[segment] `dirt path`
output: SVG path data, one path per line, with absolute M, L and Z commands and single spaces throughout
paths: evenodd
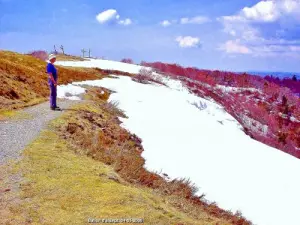
M 61 107 L 62 111 L 54 111 L 50 110 L 48 102 L 43 103 L 18 111 L 17 118 L 13 118 L 2 121 L 0 121 L 0 218 L 6 218 L 0 222 L 0 224 L 5 221 L 9 224 L 29 224 L 30 221 L 25 221 L 28 216 L 20 211 L 20 218 L 15 220 L 14 219 L 14 213 L 9 209 L 12 207 L 18 209 L 21 202 L 20 191 L 19 191 L 21 182 L 23 178 L 20 172 L 16 173 L 12 171 L 13 168 L 9 162 L 12 159 L 20 159 L 22 150 L 39 136 L 41 131 L 46 128 L 50 121 L 60 116 L 65 111 L 73 105 L 79 102 L 77 101 L 63 100 L 59 100 L 57 104 Z
M 54 111 L 50 110 L 48 101 L 47 102 L 21 110 L 20 113 L 24 115 L 24 118 L 20 119 L 9 119 L 4 121 L 0 121 L 0 165 L 7 163 L 11 159 L 17 159 L 24 148 L 28 144 L 37 138 L 42 129 L 46 128 L 48 122 L 56 118 L 61 115 L 64 111 L 77 102 L 78 101 L 60 100 L 59 99 L 58 104 L 61 107 L 62 111 Z

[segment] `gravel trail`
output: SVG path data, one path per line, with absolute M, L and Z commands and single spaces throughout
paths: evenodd
M 11 119 L 0 121 L 0 165 L 7 163 L 11 159 L 18 159 L 23 149 L 30 143 L 37 138 L 39 134 L 43 129 L 47 128 L 47 124 L 52 120 L 58 117 L 66 110 L 72 105 L 78 101 L 63 100 L 59 100 L 57 104 L 61 107 L 62 111 L 54 111 L 50 110 L 49 104 L 50 103 L 46 102 L 21 110 L 20 113 L 26 115 L 24 119 Z

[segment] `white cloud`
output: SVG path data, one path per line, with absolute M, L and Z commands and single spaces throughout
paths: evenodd
M 245 22 L 228 20 L 221 20 L 221 23 L 222 21 L 224 27 L 223 31 L 233 37 L 242 39 L 244 40 L 253 42 L 262 41 L 262 38 L 260 34 L 259 30 L 249 24 Z
M 173 24 L 179 24 L 183 25 L 190 24 L 203 24 L 211 21 L 208 17 L 202 16 L 197 16 L 195 17 L 190 17 L 192 18 L 186 17 L 184 17 L 180 19 L 175 19 L 171 21 L 169 20 L 165 20 L 161 22 L 160 21 L 160 25 L 165 27 L 169 26 Z
M 187 17 L 181 18 L 180 21 L 181 24 L 201 24 L 209 22 L 211 20 L 207 17 L 203 16 L 197 16 L 195 17 L 189 18 Z
M 226 47 L 233 49 L 232 51 L 241 51 L 254 56 L 261 56 L 300 57 L 299 46 L 292 43 L 300 41 L 298 34 L 300 31 L 300 0 L 263 0 L 249 7 L 243 7 L 237 14 L 222 17 L 217 19 L 224 25 L 224 31 L 239 41 L 229 41 L 221 47 L 226 50 Z M 243 46 L 246 48 L 239 48 L 235 45 Z
M 161 22 L 160 25 L 164 27 L 170 26 L 172 24 L 169 20 L 165 20 Z
M 259 2 L 255 5 L 252 7 L 247 7 L 243 8 L 241 14 L 244 18 L 255 21 L 272 22 L 277 20 L 280 16 L 280 12 L 277 5 L 274 1 L 268 0 L 270 1 L 263 1 Z
M 107 10 L 102 12 L 97 15 L 96 18 L 97 19 L 99 23 L 103 24 L 110 21 L 114 20 L 118 20 L 120 17 L 116 10 L 114 9 L 109 9 Z
M 283 57 L 287 57 L 300 58 L 300 46 L 288 45 L 283 45 L 275 44 L 273 45 L 254 46 L 252 47 L 253 51 L 253 55 L 255 56 L 262 57 L 276 57 L 280 56 Z
M 236 31 L 234 30 L 230 30 L 229 33 L 231 36 L 236 36 Z
M 237 15 L 226 16 L 222 17 L 223 20 L 229 22 L 260 22 L 269 23 L 277 21 L 286 16 L 294 17 L 298 20 L 300 19 L 299 15 L 300 11 L 300 0 L 268 0 L 264 1 L 261 1 L 251 7 L 245 7 L 239 11 Z
M 117 11 L 118 10 L 113 9 L 109 9 L 100 13 L 96 16 L 97 21 L 101 24 L 104 24 L 110 22 L 115 22 L 121 25 L 127 26 L 128 25 L 132 24 L 132 20 L 129 18 L 123 19 L 125 20 L 120 20 L 120 16 Z
M 239 15 L 234 15 L 230 16 L 224 16 L 220 18 L 216 19 L 219 21 L 224 22 L 238 22 L 245 21 L 245 19 Z
M 221 45 L 219 49 L 225 51 L 226 53 L 233 54 L 250 54 L 252 51 L 247 47 L 241 44 L 240 44 L 238 40 L 232 41 L 234 40 L 230 40 L 223 44 Z
M 281 4 L 281 8 L 282 8 L 284 12 L 289 13 L 293 13 L 291 14 L 298 13 L 300 12 L 300 1 L 298 0 L 283 0 Z M 299 14 L 298 15 L 299 17 Z
M 127 18 L 124 20 L 120 20 L 118 23 L 125 26 L 131 25 L 132 23 L 131 19 Z
M 200 43 L 200 39 L 196 37 L 186 36 L 182 37 L 184 36 L 180 36 L 176 38 L 176 40 L 179 44 L 179 46 L 183 48 L 187 48 L 198 47 Z
M 294 52 L 300 52 L 300 46 L 290 46 L 290 50 Z
M 285 57 L 291 57 L 300 59 L 300 46 L 298 42 L 291 41 L 291 42 L 286 41 L 282 40 L 278 41 L 274 41 L 264 40 L 264 42 L 255 45 L 255 44 L 250 45 L 246 43 L 241 43 L 241 40 L 237 39 L 235 40 L 230 40 L 220 46 L 218 49 L 228 53 L 229 56 L 239 54 L 251 54 L 252 56 L 259 57 L 276 57 L 280 56 L 284 58 Z

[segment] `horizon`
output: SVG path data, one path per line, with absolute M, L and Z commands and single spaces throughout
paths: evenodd
M 285 75 L 291 75 L 287 77 L 290 78 L 294 75 L 296 75 L 297 78 L 300 78 L 300 72 L 280 71 L 264 71 L 252 70 L 242 71 L 228 70 L 224 70 L 216 68 L 213 69 L 203 68 L 195 66 L 184 66 L 175 62 L 167 62 L 153 61 L 151 62 L 146 62 L 149 63 L 153 63 L 157 62 L 171 64 L 178 64 L 178 65 L 183 67 L 186 68 L 190 67 L 191 68 L 195 68 L 201 70 L 220 71 L 224 72 L 241 73 L 246 73 L 250 75 L 255 75 L 259 76 L 264 77 L 269 75 L 281 78 L 286 78 L 281 76 L 276 74 L 281 73 Z M 17 52 L 15 53 L 24 54 L 31 54 L 32 52 L 39 51 L 43 51 L 47 52 L 44 50 L 32 50 L 34 51 L 24 52 Z M 103 60 L 114 61 L 119 61 L 123 59 L 132 59 L 129 57 L 121 57 L 121 59 L 119 60 L 115 60 L 109 59 L 104 57 Z M 75 56 L 78 57 L 82 57 L 81 55 L 69 54 L 65 53 L 65 55 Z M 140 65 L 143 60 L 141 62 L 137 62 L 133 61 L 134 64 L 139 65 Z M 94 56 L 90 58 L 101 59 L 101 57 L 95 56 Z M 0 50 L 1 51 L 9 51 L 11 50 L 1 49 Z M 47 54 L 53 54 L 54 52 L 49 51 Z M 58 51 L 57 54 L 63 54 Z M 90 57 L 84 57 L 88 59 Z
M 195 67 L 210 70 L 217 70 L 237 72 L 300 73 L 300 39 L 297 35 L 300 31 L 300 0 L 284 0 L 280 1 L 270 0 L 265 1 L 251 0 L 242 1 L 232 0 L 225 2 L 218 0 L 211 1 L 208 5 L 204 0 L 197 1 L 193 0 L 179 1 L 163 0 L 143 1 L 133 0 L 124 4 L 124 1 L 118 0 L 97 2 L 93 1 L 73 0 L 62 1 L 54 0 L 50 2 L 29 0 L 25 2 L 18 0 L 0 0 L 1 12 L 0 49 L 25 53 L 35 50 L 53 51 L 54 44 L 60 52 L 59 45 L 63 45 L 67 54 L 80 55 L 80 48 L 92 49 L 92 56 L 103 57 L 112 60 L 120 60 L 124 58 L 132 58 L 134 62 L 146 61 L 150 62 L 159 61 L 169 63 L 176 63 L 186 67 Z

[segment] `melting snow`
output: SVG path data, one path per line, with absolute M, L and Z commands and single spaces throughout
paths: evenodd
M 94 59 L 90 59 L 86 61 L 58 61 L 54 64 L 59 65 L 60 65 L 72 67 L 80 67 L 99 68 L 109 70 L 119 70 L 124 72 L 138 74 L 140 70 L 140 69 L 144 68 L 144 67 L 132 64 L 129 64 L 120 62 L 105 60 Z
M 71 84 L 66 84 L 68 85 L 59 85 L 57 88 L 57 97 L 60 98 L 65 98 L 71 100 L 80 100 L 82 99 L 78 96 L 85 93 L 85 88 Z
M 162 171 L 172 178 L 183 177 L 188 177 L 200 187 L 199 194 L 205 193 L 208 200 L 217 202 L 220 207 L 230 210 L 240 210 L 246 218 L 259 225 L 300 225 L 299 209 L 300 201 L 300 161 L 292 156 L 256 141 L 247 136 L 241 129 L 241 125 L 218 104 L 191 94 L 180 81 L 164 80 L 168 87 L 160 85 L 142 84 L 133 81 L 128 77 L 119 76 L 118 79 L 105 78 L 101 80 L 77 82 L 65 87 L 60 87 L 60 96 L 67 96 L 62 92 L 79 94 L 83 92 L 80 85 L 87 85 L 103 87 L 116 91 L 110 97 L 109 101 L 119 101 L 119 109 L 123 109 L 128 118 L 121 118 L 123 127 L 142 138 L 144 150 L 143 156 L 146 160 L 146 168 L 150 170 Z M 104 60 L 93 60 L 80 62 L 59 62 L 60 65 L 107 68 L 134 73 L 139 72 L 140 66 Z M 200 110 L 192 103 L 198 103 L 205 106 Z

